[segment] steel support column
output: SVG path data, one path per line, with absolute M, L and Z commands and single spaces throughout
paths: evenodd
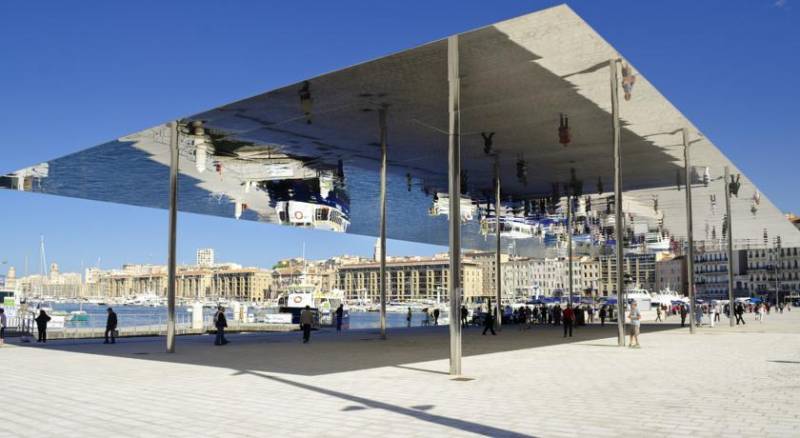
M 689 146 L 689 136 L 688 129 L 684 128 L 682 130 L 684 153 L 685 182 L 686 202 L 687 226 L 687 253 L 686 257 L 687 275 L 688 294 L 689 298 L 689 323 L 690 333 L 695 333 L 695 309 L 694 286 L 694 273 L 693 269 L 694 255 L 693 226 L 692 201 L 691 189 L 692 187 L 692 181 Z
M 568 242 L 568 272 L 569 294 L 569 305 L 573 304 L 573 296 L 574 292 L 573 290 L 574 284 L 573 261 L 573 250 L 572 207 L 572 195 L 568 194 L 567 199 L 568 204 L 567 209 Z
M 732 226 L 731 203 L 731 195 L 729 183 L 729 167 L 725 165 L 724 172 L 725 195 L 726 201 L 727 242 L 727 248 L 728 258 L 727 262 L 728 272 L 728 295 L 729 301 L 728 305 L 729 309 L 729 323 L 732 328 L 734 325 L 734 319 L 733 308 L 734 304 L 733 279 L 733 235 Z
M 501 256 L 501 238 L 500 215 L 501 191 L 500 185 L 499 158 L 495 157 L 495 205 L 496 227 L 496 247 L 495 262 L 496 266 L 495 271 L 496 279 L 495 283 L 496 293 L 496 326 L 499 331 L 502 327 L 502 299 Z
M 448 42 L 449 121 L 449 137 L 448 156 L 449 178 L 449 295 L 450 369 L 450 375 L 456 376 L 461 374 L 461 363 L 462 351 L 460 315 L 461 299 L 461 240 L 460 227 L 461 223 L 460 208 L 460 85 L 458 36 L 449 36 Z
M 386 193 L 387 149 L 386 108 L 379 109 L 379 121 L 380 133 L 381 155 L 380 186 L 380 226 L 379 235 L 380 263 L 379 276 L 380 322 L 380 338 L 386 339 Z
M 176 328 L 175 324 L 176 310 L 175 306 L 176 294 L 176 244 L 177 210 L 178 174 L 179 162 L 179 123 L 176 121 L 168 124 L 170 132 L 170 163 L 169 178 L 170 182 L 169 193 L 168 258 L 167 312 L 168 311 L 166 338 L 166 349 L 167 353 L 175 353 L 175 342 Z
M 623 251 L 624 237 L 624 220 L 622 206 L 622 190 L 620 130 L 619 111 L 617 59 L 611 59 L 609 63 L 610 70 L 613 140 L 614 164 L 615 219 L 615 227 L 616 241 L 615 248 L 617 272 L 616 284 L 617 294 L 618 346 L 625 346 L 625 335 L 624 331 L 625 315 L 624 266 L 624 255 Z

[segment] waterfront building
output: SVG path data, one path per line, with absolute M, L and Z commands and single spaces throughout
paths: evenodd
M 655 286 L 653 292 L 656 292 L 668 289 L 672 290 L 684 295 L 688 295 L 688 278 L 686 274 L 687 265 L 685 257 L 669 254 L 655 261 Z
M 503 293 L 505 298 L 528 298 L 532 296 L 557 296 L 569 294 L 569 264 L 566 258 L 518 258 L 510 260 L 503 264 L 502 274 L 503 278 Z M 592 295 L 597 291 L 600 269 L 598 261 L 588 256 L 572 258 L 573 270 L 573 291 L 575 295 Z
M 774 299 L 776 290 L 781 290 L 781 298 L 791 295 L 796 295 L 800 288 L 800 248 L 796 247 L 777 248 L 777 245 L 769 248 L 753 249 L 746 250 L 747 256 L 747 280 L 750 295 L 767 295 Z
M 702 252 L 695 254 L 693 263 L 694 277 L 697 299 L 728 299 L 728 255 L 726 250 L 721 249 Z M 734 296 L 748 296 L 747 277 L 747 250 L 733 250 Z
M 656 253 L 628 253 L 624 255 L 624 274 L 628 274 L 629 286 L 641 288 L 650 291 L 655 290 L 655 271 Z M 604 255 L 599 257 L 600 270 L 599 295 L 603 296 L 616 295 L 616 260 L 614 256 Z
M 80 273 L 60 272 L 58 265 L 52 262 L 48 273 L 32 275 L 19 278 L 16 282 L 17 289 L 25 296 L 64 298 L 79 298 L 82 294 L 82 287 L 83 281 Z
M 432 257 L 419 257 L 393 258 L 387 261 L 386 283 L 387 297 L 389 301 L 412 300 L 437 300 L 446 301 L 447 296 L 449 259 L 445 256 L 439 255 Z M 344 291 L 346 298 L 350 300 L 366 299 L 378 303 L 379 295 L 378 277 L 380 265 L 375 262 L 365 262 L 340 265 L 337 271 L 335 287 Z M 463 288 L 464 300 L 473 302 L 485 298 L 494 297 L 494 288 L 484 290 L 483 269 L 479 263 L 465 259 L 462 263 Z
M 474 262 L 481 268 L 483 281 L 482 290 L 485 291 L 494 291 L 496 287 L 497 270 L 496 263 L 496 252 L 492 251 L 468 251 L 463 254 L 464 260 L 468 260 Z M 501 254 L 501 268 L 509 259 L 509 254 Z

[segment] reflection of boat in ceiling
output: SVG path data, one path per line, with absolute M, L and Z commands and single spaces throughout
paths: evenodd
M 305 227 L 329 231 L 342 232 L 346 232 L 350 223 L 346 215 L 340 210 L 331 206 L 298 201 L 279 201 L 276 206 L 280 222 L 285 225 L 291 225 L 301 227 Z
M 323 172 L 319 177 L 308 179 L 292 179 L 269 181 L 263 181 L 260 186 L 268 193 L 271 205 L 276 209 L 280 223 L 289 225 L 341 232 L 345 232 L 350 224 L 349 217 L 349 199 L 344 191 L 339 186 L 333 176 Z
M 448 193 L 439 192 L 435 194 L 432 205 L 429 211 L 429 215 L 434 216 L 442 215 L 447 217 L 449 214 L 450 202 Z M 462 221 L 471 221 L 477 211 L 477 207 L 471 199 L 465 196 L 461 196 L 460 201 L 460 209 Z

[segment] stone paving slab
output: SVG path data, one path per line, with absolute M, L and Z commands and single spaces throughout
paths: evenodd
M 694 336 L 674 324 L 644 325 L 641 350 L 616 347 L 615 326 L 578 328 L 573 338 L 564 339 L 558 327 L 537 327 L 524 331 L 508 326 L 497 336 L 482 336 L 476 328 L 465 330 L 463 367 L 467 381 L 449 379 L 447 327 L 393 330 L 384 342 L 372 331 L 352 331 L 340 336 L 330 331 L 314 332 L 311 344 L 301 345 L 298 333 L 231 335 L 232 344 L 214 348 L 212 336 L 180 337 L 176 354 L 163 353 L 163 338 L 122 339 L 114 346 L 81 339 L 0 348 L 0 436 L 161 437 L 232 436 L 236 437 L 331 436 L 655 436 L 800 436 L 800 342 L 800 311 L 796 311 L 770 315 L 762 325 L 748 318 L 746 327 L 701 327 Z

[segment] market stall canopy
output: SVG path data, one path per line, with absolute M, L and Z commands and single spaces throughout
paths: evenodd
M 692 161 L 695 239 L 717 241 L 724 236 L 724 165 L 735 175 L 741 172 L 626 60 L 567 6 L 559 6 L 460 34 L 463 245 L 468 248 L 492 248 L 492 231 L 500 225 L 505 247 L 519 254 L 540 255 L 548 249 L 564 247 L 566 194 L 576 194 L 576 238 L 588 251 L 613 244 L 613 177 L 610 84 L 611 67 L 617 70 L 620 80 L 624 201 L 628 246 L 673 246 L 685 236 L 683 157 L 683 130 L 687 129 Z M 179 119 L 180 139 L 179 210 L 330 231 L 374 235 L 378 233 L 379 110 L 386 110 L 388 134 L 388 238 L 446 245 L 448 213 L 447 178 L 448 111 L 447 40 L 441 40 Z M 167 208 L 170 129 L 164 124 L 72 154 L 7 174 L 0 182 L 4 188 L 152 207 Z M 800 233 L 744 175 L 740 176 L 738 197 L 733 198 L 734 237 L 738 245 L 767 243 L 779 235 L 784 245 L 800 245 Z M 495 164 L 499 170 L 502 198 L 499 213 L 492 204 Z

